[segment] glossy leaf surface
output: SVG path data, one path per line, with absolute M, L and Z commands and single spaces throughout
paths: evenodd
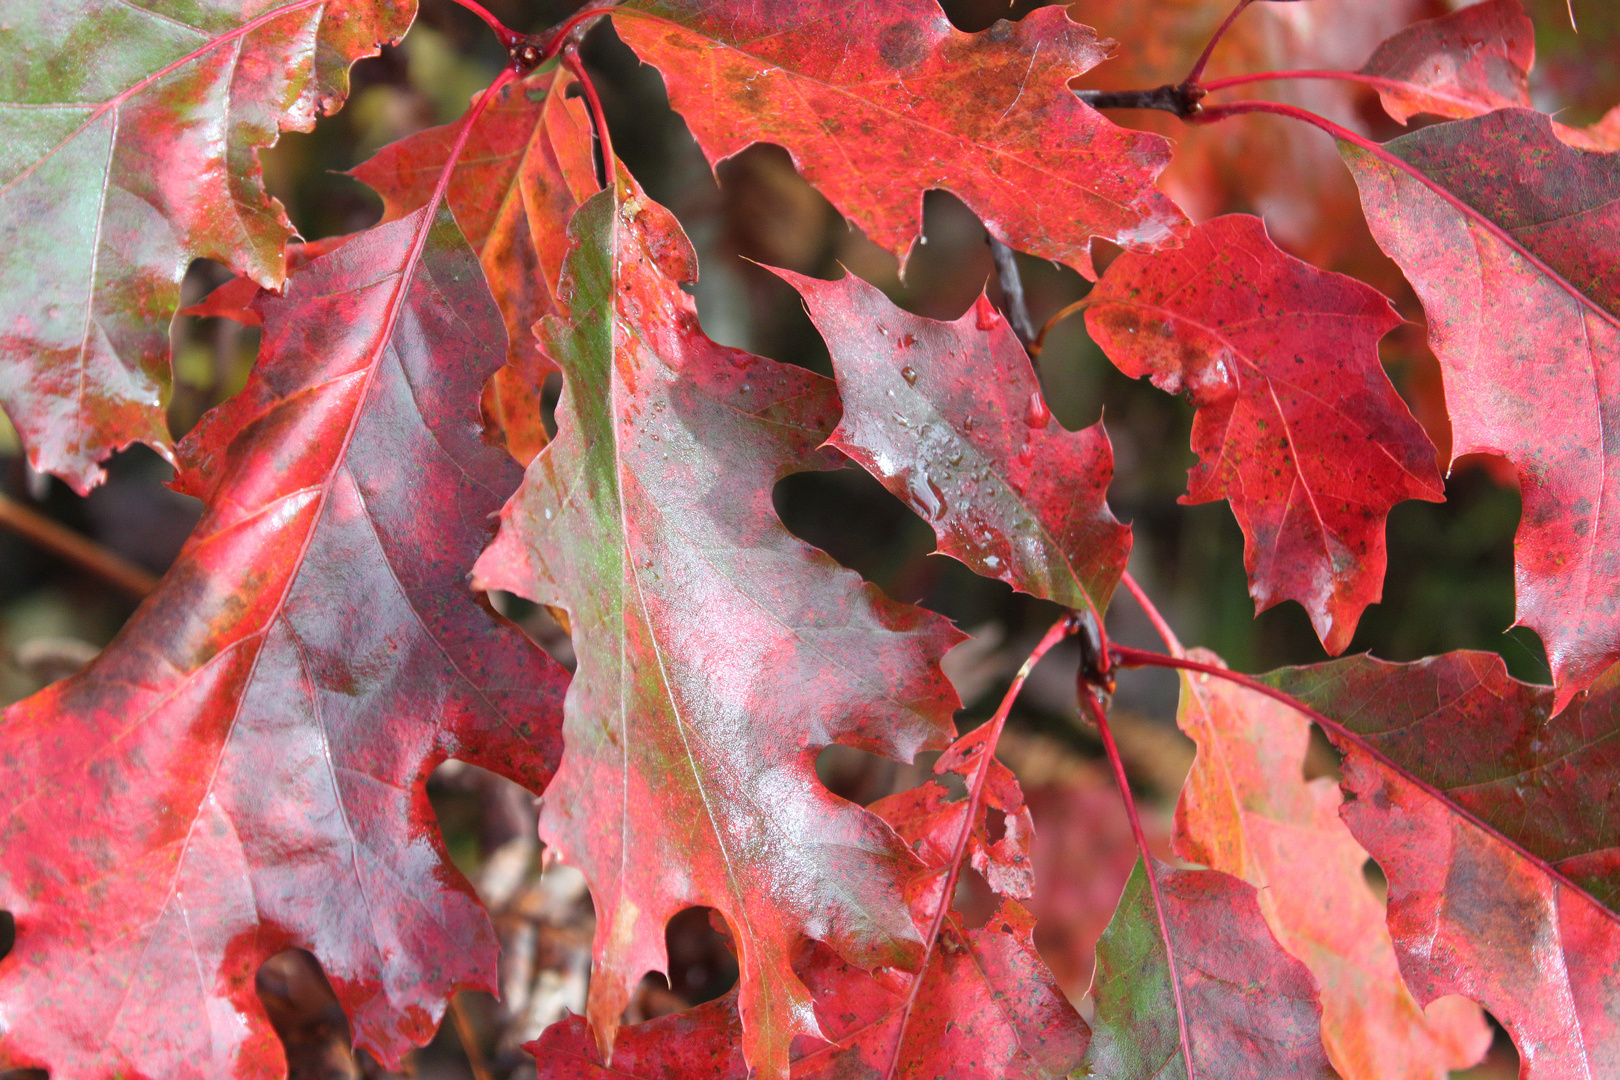
M 1515 544 L 1517 619 L 1542 637 L 1563 704 L 1620 657 L 1620 467 L 1620 398 L 1609 381 L 1620 369 L 1620 153 L 1598 154 L 1573 149 L 1556 138 L 1547 116 L 1510 108 L 1478 118 L 1429 127 L 1385 146 L 1468 208 L 1467 214 L 1414 177 L 1353 146 L 1345 149 L 1375 235 L 1417 289 L 1428 320 L 1430 344 L 1441 361 L 1454 434 L 1453 456 L 1479 452 L 1505 455 L 1518 469 L 1524 509 Z
M 1142 863 L 1138 861 L 1114 917 L 1098 943 L 1093 1037 L 1080 1075 L 1123 1080 L 1154 1080 L 1191 1075 L 1226 1080 L 1273 1080 L 1278 1077 L 1330 1079 L 1336 1076 L 1321 1046 L 1321 1009 L 1309 971 L 1280 948 L 1261 915 L 1252 885 L 1214 870 L 1177 870 L 1158 862 L 1157 871 L 1180 980 L 1193 1065 L 1190 1070 L 1181 1044 L 1176 1001 L 1166 950 Z
M 1096 235 L 1126 246 L 1158 247 L 1186 224 L 1181 212 L 1152 186 L 1170 158 L 1166 141 L 1119 127 L 1076 99 L 1065 84 L 1105 59 L 1109 52 L 1093 31 L 1070 20 L 1060 6 L 1040 8 L 1016 24 L 1004 21 L 979 34 L 955 31 L 935 0 L 774 0 L 722 6 L 697 0 L 636 0 L 615 10 L 615 28 L 642 59 L 662 71 L 673 107 L 685 117 L 711 165 L 762 141 L 786 147 L 799 171 L 875 242 L 903 258 L 920 228 L 922 192 L 934 187 L 954 192 L 1009 246 L 1075 266 L 1091 277 L 1090 240 Z
M 281 1048 L 254 993 L 255 970 L 284 947 L 308 948 L 322 963 L 359 1043 L 387 1062 L 432 1036 L 447 995 L 459 987 L 494 988 L 495 936 L 472 890 L 448 864 L 424 786 L 431 769 L 451 755 L 496 770 L 539 792 L 557 763 L 565 672 L 467 590 L 464 577 L 490 528 L 486 519 L 518 482 L 518 467 L 481 439 L 476 393 L 503 358 L 500 321 L 473 256 L 445 210 L 433 221 L 423 211 L 363 235 L 291 276 L 284 297 L 263 297 L 264 351 L 245 390 L 211 413 L 180 446 L 180 489 L 205 501 L 204 517 L 161 586 L 88 669 L 8 709 L 0 728 L 0 783 L 10 796 L 0 827 L 0 904 L 17 916 L 17 947 L 0 965 L 0 1065 L 45 1067 L 57 1078 L 281 1076 Z
M 566 710 L 568 750 L 541 814 L 541 837 L 589 878 L 598 918 L 589 1018 L 606 1046 L 641 974 L 666 968 L 664 924 L 681 909 L 700 904 L 722 912 L 738 946 L 744 1049 L 763 1077 L 785 1076 L 791 1040 L 818 1032 L 810 991 L 791 970 L 795 942 L 807 934 L 863 968 L 915 963 L 919 941 L 899 892 L 913 859 L 890 827 L 864 809 L 834 797 L 815 777 L 815 754 L 834 741 L 901 758 L 947 742 L 957 698 L 936 662 L 961 636 L 940 617 L 891 601 L 785 531 L 771 506 L 772 485 L 787 473 L 830 463 L 818 449 L 834 424 L 839 405 L 829 380 L 709 341 L 679 283 L 695 276 L 693 252 L 675 220 L 623 177 L 576 214 L 561 293 L 575 321 L 548 320 L 542 344 L 565 372 L 557 438 L 531 465 L 522 489 L 503 511 L 500 535 L 476 566 L 481 583 L 567 609 L 579 663 Z
M 1032 944 L 1033 920 L 1016 899 L 1007 896 L 984 926 L 967 927 L 957 915 L 948 916 L 907 1024 L 893 1080 L 925 1080 L 943 1075 L 966 1080 L 1041 1080 L 1069 1075 L 1081 1061 L 1089 1029 L 1063 997 Z M 621 1031 L 610 1070 L 603 1065 L 582 1020 L 563 1021 L 531 1046 L 544 1080 L 589 1080 L 614 1076 L 692 1080 L 746 1080 L 734 991 L 718 1001 Z M 815 995 L 815 1012 L 827 1042 L 803 1036 L 795 1042 L 791 1074 L 794 1080 L 835 1080 L 886 1075 L 913 976 L 888 968 L 871 975 L 847 964 L 820 943 L 806 942 L 796 951 L 795 969 Z M 881 800 L 870 807 L 896 829 L 922 861 L 908 889 L 918 934 L 926 933 L 940 899 L 940 884 L 964 822 L 966 800 L 952 800 L 942 785 L 932 781 Z M 1000 762 L 993 762 L 989 804 L 1008 816 L 1008 829 L 991 856 L 988 842 L 976 845 L 976 867 L 1028 865 L 1028 818 L 1016 781 Z M 986 815 L 982 806 L 974 829 L 983 838 Z
M 1092 294 L 1085 321 L 1092 336 L 1121 370 L 1134 377 L 1148 376 L 1163 391 L 1187 394 L 1197 408 L 1191 442 L 1200 459 L 1189 475 L 1187 504 L 1227 498 L 1245 535 L 1245 564 L 1258 610 L 1291 598 L 1304 605 L 1326 649 L 1336 653 L 1347 647 L 1363 609 L 1380 597 L 1385 564 L 1384 520 L 1391 506 L 1411 497 L 1440 502 L 1444 494 L 1432 445 L 1390 383 L 1379 361 L 1376 342 L 1401 321 L 1383 295 L 1351 278 L 1319 270 L 1278 250 L 1257 218 L 1235 214 L 1198 225 L 1181 249 L 1152 255 L 1127 253 L 1116 260 Z
M 1474 1065 L 1490 1045 L 1490 1031 L 1475 1005 L 1457 1000 L 1444 1003 L 1427 1019 L 1402 982 L 1382 906 L 1367 887 L 1362 869 L 1367 857 L 1338 816 L 1340 793 L 1332 779 L 1303 780 L 1310 721 L 1290 706 L 1209 675 L 1182 672 L 1178 724 L 1199 745 L 1198 754 L 1177 806 L 1176 852 L 1185 859 L 1237 876 L 1255 887 L 1260 910 L 1282 948 L 1306 965 L 1319 989 L 1323 1012 L 1322 1038 L 1341 1080 L 1445 1080 L 1450 1070 Z M 1190 658 L 1220 665 L 1220 659 L 1206 650 L 1192 650 Z
M 1611 781 L 1620 757 L 1620 680 L 1607 673 L 1586 697 L 1555 716 L 1553 690 L 1512 680 L 1495 654 L 1454 653 L 1411 664 L 1392 664 L 1364 657 L 1272 673 L 1266 679 L 1341 725 L 1328 733 L 1343 754 L 1344 821 L 1389 878 L 1388 921 L 1404 978 L 1420 1002 L 1457 993 L 1481 1002 L 1513 1036 L 1526 1080 L 1608 1076 L 1620 1069 L 1620 1024 L 1616 1018 L 1614 989 L 1620 977 L 1620 877 L 1613 852 L 1620 846 L 1620 797 Z
M 1073 609 L 1103 612 L 1120 578 L 1130 546 L 1130 530 L 1116 520 L 1105 502 L 1113 455 L 1101 422 L 1073 433 L 1054 422 L 1027 354 L 1007 323 L 983 295 L 958 321 L 943 322 L 916 316 L 892 304 L 879 289 L 851 275 L 830 283 L 778 270 L 798 290 L 829 349 L 844 404 L 844 415 L 829 441 L 875 476 L 934 527 L 942 551 L 979 573 Z
M 485 409 L 505 434 L 511 453 L 526 465 L 547 441 L 541 418 L 541 387 L 553 364 L 542 355 L 533 328 L 544 316 L 564 313 L 558 299 L 559 278 L 567 248 L 566 225 L 578 205 L 597 190 L 590 123 L 581 100 L 566 97 L 575 80 L 559 67 L 504 87 L 473 127 L 466 147 L 453 172 L 446 196 L 481 263 L 506 325 L 509 361 L 486 390 Z M 386 220 L 393 220 L 427 202 L 456 136 L 456 124 L 421 131 L 381 150 L 352 173 L 383 196 Z
M 280 205 L 265 194 L 257 153 L 285 130 L 311 130 L 318 110 L 333 112 L 347 92 L 349 64 L 404 34 L 415 12 L 410 0 L 280 0 L 246 16 L 242 5 L 213 0 L 198 5 L 24 2 L 7 4 L 0 105 L 6 135 L 0 153 L 0 340 L 0 399 L 36 468 L 58 474 L 82 493 L 102 480 L 101 459 L 137 440 L 168 452 L 169 438 L 164 412 L 170 384 L 168 328 L 178 303 L 180 280 L 193 258 L 211 258 L 270 287 L 283 280 L 282 247 L 294 232 Z
M 1439 17 L 1413 23 L 1379 45 L 1360 71 L 1366 74 L 1405 82 L 1408 87 L 1379 89 L 1380 97 L 1388 114 L 1404 123 L 1418 113 L 1450 118 L 1473 117 L 1502 107 L 1530 107 L 1529 72 L 1534 62 L 1534 28 L 1516 0 L 1488 0 Z

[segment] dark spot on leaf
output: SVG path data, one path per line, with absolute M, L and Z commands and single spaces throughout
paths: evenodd
M 926 45 L 918 28 L 907 23 L 897 23 L 885 29 L 880 38 L 878 48 L 879 54 L 885 63 L 897 72 L 906 72 L 921 62 L 926 54 Z

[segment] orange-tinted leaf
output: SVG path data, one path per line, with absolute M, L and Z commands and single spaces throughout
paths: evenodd
M 915 963 L 919 942 L 900 891 L 913 859 L 888 825 L 862 808 L 834 797 L 815 777 L 815 754 L 834 741 L 901 758 L 948 741 L 956 698 L 937 661 L 961 636 L 939 616 L 896 603 L 789 534 L 774 514 L 771 487 L 789 472 L 832 463 L 819 451 L 839 410 L 830 380 L 711 342 L 701 332 L 691 300 L 679 287 L 695 275 L 695 257 L 677 222 L 621 174 L 612 189 L 588 200 L 575 217 L 561 292 L 574 321 L 548 320 L 541 345 L 564 369 L 557 437 L 531 464 L 523 486 L 502 512 L 501 532 L 476 565 L 482 583 L 567 609 L 579 662 L 567 705 L 567 753 L 544 802 L 541 836 L 589 878 L 598 918 L 589 1010 L 597 1035 L 606 1046 L 642 973 L 666 967 L 664 924 L 686 906 L 711 906 L 723 914 L 738 945 L 744 1050 L 763 1077 L 785 1077 L 793 1037 L 818 1032 L 810 992 L 791 969 L 798 937 L 815 937 L 861 968 Z
M 180 489 L 205 501 L 204 517 L 162 584 L 108 648 L 82 672 L 10 708 L 0 726 L 0 783 L 9 799 L 0 827 L 0 904 L 17 917 L 17 948 L 0 963 L 0 1067 L 37 1066 L 64 1080 L 264 1077 L 282 1075 L 281 1048 L 254 994 L 254 972 L 268 955 L 296 945 L 318 956 L 361 1044 L 388 1062 L 432 1036 L 448 994 L 461 987 L 494 989 L 496 939 L 477 898 L 446 860 L 424 784 L 436 764 L 455 755 L 541 790 L 559 756 L 563 669 L 479 603 L 464 582 L 497 505 L 517 484 L 517 466 L 481 439 L 476 393 L 503 358 L 501 321 L 471 252 L 443 208 L 435 221 L 423 211 L 366 233 L 291 276 L 284 296 L 258 300 L 265 326 L 261 358 L 244 391 L 208 415 L 180 447 Z
M 1185 224 L 1181 212 L 1152 185 L 1169 158 L 1169 146 L 1160 138 L 1119 128 L 1075 98 L 1066 83 L 1109 55 L 1093 31 L 1070 20 L 1061 6 L 1042 7 L 1018 23 L 1001 22 L 977 35 L 956 31 L 935 0 L 763 0 L 749 4 L 717 5 L 697 0 L 636 0 L 615 9 L 615 28 L 640 57 L 663 72 L 673 106 L 682 113 L 712 165 L 762 141 L 787 148 L 800 172 L 879 245 L 903 257 L 919 230 L 923 191 L 937 187 L 957 194 L 1006 244 L 1091 272 L 1090 241 L 1096 235 L 1126 246 L 1157 247 Z
M 193 258 L 211 258 L 269 287 L 283 280 L 282 247 L 293 231 L 278 203 L 266 196 L 256 154 L 285 130 L 312 130 L 317 111 L 333 112 L 347 92 L 349 64 L 403 34 L 415 13 L 412 0 L 279 0 L 267 5 L 197 4 L 162 12 L 136 4 L 29 2 L 7 4 L 0 102 L 6 133 L 0 165 L 0 375 L 0 399 L 36 468 L 58 474 L 83 493 L 105 476 L 97 462 L 137 440 L 169 452 L 164 408 L 170 387 L 168 331 L 183 274 Z
M 558 300 L 559 278 L 567 248 L 566 224 L 579 204 L 599 188 L 592 156 L 591 127 L 582 102 L 566 97 L 574 80 L 561 68 L 506 85 L 474 126 L 451 180 L 446 196 L 480 261 L 506 323 L 509 361 L 485 391 L 485 410 L 506 435 L 508 449 L 525 465 L 546 442 L 540 400 L 542 384 L 554 365 L 542 354 L 532 328 L 543 317 L 564 312 Z M 352 173 L 379 192 L 385 202 L 385 220 L 393 220 L 427 202 L 456 135 L 454 124 L 419 132 L 384 148 Z
M 830 283 L 778 270 L 798 290 L 829 349 L 846 409 L 830 440 L 933 525 L 943 551 L 979 573 L 1073 609 L 1104 611 L 1123 571 L 1130 544 L 1130 530 L 1116 520 L 1105 502 L 1113 465 L 1111 447 L 1100 422 L 1078 433 L 1054 424 L 1029 358 L 1006 322 L 983 296 L 958 321 L 941 323 L 895 307 L 879 289 L 851 275 Z
M 1462 202 L 1466 213 L 1408 173 L 1357 147 L 1344 147 L 1376 238 L 1412 281 L 1428 316 L 1430 344 L 1441 361 L 1453 427 L 1453 458 L 1477 452 L 1505 455 L 1518 469 L 1524 509 L 1516 540 L 1517 619 L 1541 635 L 1563 703 L 1620 657 L 1620 438 L 1620 399 L 1607 380 L 1620 374 L 1620 153 L 1598 154 L 1573 149 L 1557 139 L 1546 115 L 1510 108 L 1473 119 L 1435 125 L 1385 144 L 1386 149 Z
M 1408 498 L 1444 499 L 1432 445 L 1395 391 L 1378 359 L 1377 340 L 1401 322 L 1386 298 L 1352 278 L 1321 271 L 1278 250 L 1257 217 L 1233 215 L 1199 225 L 1180 249 L 1156 254 L 1124 253 L 1094 289 L 1085 319 L 1091 335 L 1125 374 L 1149 378 L 1164 391 L 1187 394 L 1197 408 L 1191 439 L 1200 461 L 1189 473 L 1188 504 L 1227 498 L 1246 538 L 1245 563 L 1258 610 L 1291 598 L 1303 604 L 1326 648 L 1335 654 L 1347 647 L 1364 607 L 1380 597 L 1385 566 L 1384 521 L 1390 507 Z
M 1402 981 L 1381 905 L 1366 886 L 1362 871 L 1367 856 L 1338 817 L 1340 794 L 1332 779 L 1302 780 L 1309 734 L 1309 720 L 1288 705 L 1205 674 L 1183 672 L 1178 723 L 1198 744 L 1198 753 L 1177 807 L 1176 850 L 1184 859 L 1238 876 L 1256 887 L 1260 910 L 1282 947 L 1309 968 L 1320 990 L 1323 1043 L 1342 1080 L 1445 1080 L 1449 1070 L 1475 1064 L 1490 1045 L 1490 1031 L 1475 1005 L 1459 1001 L 1443 1003 L 1440 1014 L 1427 1019 Z M 1190 658 L 1220 665 L 1219 657 L 1204 650 L 1193 650 Z
M 1620 848 L 1620 791 L 1612 782 L 1620 763 L 1620 673 L 1610 672 L 1560 714 L 1553 689 L 1513 681 L 1496 654 L 1452 653 L 1411 664 L 1393 664 L 1362 657 L 1271 673 L 1264 680 L 1326 715 L 1328 735 L 1343 753 L 1344 820 L 1389 880 L 1388 922 L 1404 978 L 1420 1003 L 1457 993 L 1479 1001 L 1504 1025 L 1518 1046 L 1524 1080 L 1620 1075 L 1620 881 L 1615 854 Z
M 1419 113 L 1451 118 L 1466 118 L 1509 106 L 1530 107 L 1529 72 L 1534 62 L 1534 28 L 1516 0 L 1488 0 L 1445 15 L 1411 24 L 1381 44 L 1360 70 L 1365 74 L 1403 81 L 1410 87 L 1379 89 L 1381 100 L 1392 117 L 1404 123 Z

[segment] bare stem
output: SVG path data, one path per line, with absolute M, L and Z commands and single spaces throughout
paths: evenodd
M 964 821 L 949 864 L 940 902 L 924 941 L 924 952 L 900 1015 L 892 1056 L 884 1076 L 892 1079 L 899 1065 L 906 1029 L 942 928 L 952 906 L 961 867 L 983 799 L 983 794 L 991 760 L 1010 711 L 1027 677 L 1039 661 L 1049 650 L 1078 629 L 1078 617 L 1070 612 L 1052 625 L 1020 668 L 995 713 L 982 730 L 987 731 L 977 756 L 977 764 L 968 785 L 969 793 Z
M 1238 0 L 1237 4 L 1224 21 L 1220 24 L 1189 72 L 1184 82 L 1189 85 L 1197 85 L 1216 46 L 1238 16 L 1253 0 Z
M 149 572 L 27 506 L 0 493 L 0 525 L 10 529 L 40 548 L 101 578 L 134 597 L 143 598 L 155 590 L 158 579 Z
M 1107 710 L 1098 699 L 1098 694 L 1090 684 L 1082 681 L 1079 687 L 1079 696 L 1099 730 L 1107 756 L 1122 797 L 1133 835 L 1141 857 L 1166 954 L 1167 965 L 1176 1008 L 1180 1041 L 1187 1080 L 1197 1080 L 1174 944 L 1169 930 L 1165 907 L 1153 856 L 1148 846 L 1129 784 L 1127 775 L 1107 718 Z
M 1122 574 L 1122 582 L 1146 615 L 1172 656 L 1181 657 L 1185 655 L 1184 648 L 1173 630 L 1152 601 L 1131 574 L 1127 571 Z
M 1028 346 L 1035 335 L 1028 309 L 1022 281 L 1015 254 L 1009 247 L 988 231 L 986 235 L 1003 294 L 1008 322 L 1023 344 Z
M 449 1009 L 456 1032 L 474 1080 L 493 1080 L 472 1026 L 465 1012 L 462 1002 L 462 992 L 455 992 L 450 998 Z
M 604 187 L 612 185 L 616 167 L 611 138 L 601 101 L 594 85 L 579 56 L 577 46 L 570 45 L 562 53 L 562 64 L 579 82 L 588 104 L 602 157 L 602 174 Z
M 1033 340 L 1029 345 L 1029 351 L 1032 358 L 1038 358 L 1043 350 L 1046 337 L 1055 326 L 1066 318 L 1087 308 L 1096 297 L 1093 292 L 1065 306 L 1046 321 L 1035 335 Z
M 570 43 L 575 43 L 576 33 L 582 25 L 603 15 L 617 4 L 618 0 L 591 0 L 580 9 L 549 30 L 524 40 L 538 51 L 537 65 L 558 56 Z
M 1426 174 L 1380 144 L 1310 111 L 1281 103 L 1265 101 L 1245 101 L 1213 106 L 1203 111 L 1191 122 L 1212 123 L 1231 116 L 1249 113 L 1263 113 L 1284 116 L 1303 121 L 1363 150 L 1389 166 L 1410 176 L 1428 188 L 1454 209 L 1491 234 L 1561 287 L 1573 298 L 1616 329 L 1620 329 L 1620 316 L 1607 310 L 1573 286 L 1569 281 L 1524 246 L 1507 230 L 1458 197 Z
M 1170 112 L 1184 119 L 1197 114 L 1205 92 L 1204 88 L 1184 83 L 1167 85 L 1143 90 L 1115 91 L 1088 89 L 1074 91 L 1078 98 L 1095 109 L 1146 109 Z

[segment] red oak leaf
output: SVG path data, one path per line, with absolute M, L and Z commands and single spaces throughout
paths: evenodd
M 1079 1075 L 1131 1080 L 1193 1075 L 1224 1080 L 1328 1080 L 1337 1076 L 1321 1046 L 1321 1009 L 1310 972 L 1280 948 L 1260 912 L 1253 886 L 1215 870 L 1177 870 L 1155 861 L 1179 986 L 1177 994 L 1143 864 L 1139 859 L 1113 917 L 1098 944 L 1092 993 L 1096 1003 L 1092 1040 Z M 1191 1068 L 1182 1041 L 1178 1009 L 1190 1049 Z
M 217 287 L 197 303 L 180 310 L 179 314 L 200 317 L 217 317 L 229 319 L 242 325 L 257 327 L 263 325 L 263 315 L 253 304 L 265 290 L 250 277 L 238 276 Z M 337 249 L 358 234 L 344 234 L 310 242 L 297 242 L 287 245 L 285 252 L 286 271 L 290 274 L 312 260 Z
M 1482 117 L 1432 126 L 1385 144 L 1385 149 L 1430 183 L 1358 147 L 1344 146 L 1376 239 L 1414 283 L 1428 319 L 1430 344 L 1440 360 L 1453 428 L 1453 458 L 1479 452 L 1503 455 L 1517 466 L 1524 509 L 1516 540 L 1517 618 L 1541 635 L 1559 690 L 1560 707 L 1620 657 L 1620 466 L 1620 398 L 1606 381 L 1620 370 L 1620 153 L 1598 154 L 1572 149 L 1556 137 L 1547 116 L 1509 108 Z
M 1620 1075 L 1620 881 L 1614 852 L 1620 848 L 1620 795 L 1611 780 L 1620 764 L 1620 671 L 1604 675 L 1584 698 L 1557 714 L 1554 690 L 1513 681 L 1495 653 L 1453 653 L 1412 664 L 1393 664 L 1362 657 L 1272 673 L 1263 680 L 1319 710 L 1328 735 L 1343 753 L 1344 820 L 1389 880 L 1388 921 L 1404 980 L 1421 1003 L 1457 993 L 1479 1001 L 1504 1025 L 1518 1046 L 1524 1080 Z
M 1390 508 L 1405 499 L 1444 499 L 1432 445 L 1390 383 L 1379 361 L 1376 342 L 1401 321 L 1383 295 L 1349 277 L 1321 271 L 1278 250 L 1258 218 L 1234 214 L 1199 225 L 1181 249 L 1152 255 L 1128 252 L 1117 259 L 1092 293 L 1085 320 L 1092 336 L 1121 370 L 1173 393 L 1186 393 L 1197 408 L 1191 439 L 1200 461 L 1190 472 L 1185 504 L 1227 498 L 1246 538 L 1245 563 L 1258 610 L 1291 598 L 1304 605 L 1325 647 L 1336 654 L 1348 646 L 1363 609 L 1380 597 L 1385 566 L 1384 521 Z
M 1439 1080 L 1478 1061 L 1489 1047 L 1491 1034 L 1475 1004 L 1450 997 L 1425 1016 L 1402 981 L 1381 904 L 1366 886 L 1363 871 L 1367 856 L 1339 818 L 1340 791 L 1331 779 L 1303 780 L 1310 722 L 1291 706 L 1206 674 L 1183 672 L 1178 723 L 1198 744 L 1198 753 L 1177 806 L 1175 848 L 1184 859 L 1238 876 L 1256 888 L 1260 910 L 1283 948 L 1303 963 L 1316 980 L 1322 1004 L 1322 1038 L 1341 1080 Z M 1222 666 L 1219 658 L 1205 650 L 1192 650 L 1190 658 Z
M 983 927 L 969 928 L 955 915 L 948 917 L 907 1021 L 893 1080 L 925 1080 L 943 1075 L 963 1080 L 1047 1080 L 1073 1073 L 1085 1050 L 1089 1030 L 1063 996 L 1032 944 L 1034 921 L 1020 904 L 1008 897 Z M 529 1047 L 539 1063 L 541 1080 L 595 1080 L 612 1076 L 693 1080 L 745 1080 L 749 1073 L 741 1053 L 735 992 L 718 1001 L 620 1031 L 611 1069 L 604 1068 L 582 1020 L 559 1023 Z M 795 970 L 814 995 L 816 1014 L 826 1041 L 802 1036 L 793 1044 L 792 1080 L 840 1080 L 849 1076 L 886 1076 L 914 976 L 888 968 L 871 975 L 844 962 L 822 944 L 805 941 L 794 955 Z M 924 865 L 908 886 L 918 933 L 926 934 L 941 898 L 942 874 L 954 852 L 968 803 L 951 799 L 942 784 L 933 781 L 882 800 L 871 806 L 902 835 Z M 1008 829 L 991 854 L 983 804 L 975 824 L 975 866 L 990 866 L 989 881 L 1020 888 L 996 870 L 1028 868 L 1030 832 L 1017 782 L 1006 768 L 992 759 L 987 804 L 1007 816 Z M 982 728 L 959 740 L 953 750 L 976 744 Z
M 721 6 L 699 0 L 636 0 L 613 9 L 616 30 L 641 58 L 663 72 L 672 105 L 683 114 L 711 165 L 762 141 L 787 148 L 800 172 L 882 247 L 904 256 L 919 228 L 923 191 L 937 187 L 956 193 L 1007 245 L 1091 271 L 1091 237 L 1149 249 L 1171 240 L 1186 219 L 1152 184 L 1170 158 L 1166 140 L 1117 127 L 1075 97 L 1066 84 L 1110 55 L 1107 45 L 1056 6 L 1040 8 L 1018 23 L 1002 21 L 981 34 L 955 31 L 935 0 L 770 0 Z
M 575 81 L 561 68 L 505 86 L 474 127 L 452 175 L 447 197 L 479 259 L 506 324 L 510 364 L 499 371 L 485 392 L 485 410 L 505 434 L 508 448 L 525 465 L 548 440 L 541 419 L 540 392 L 546 376 L 555 367 L 542 354 L 532 328 L 545 315 L 561 313 L 557 286 L 567 248 L 566 224 L 579 204 L 599 188 L 592 156 L 591 127 L 582 102 L 566 96 Z M 386 220 L 393 220 L 427 202 L 457 133 L 455 124 L 419 132 L 386 147 L 351 172 L 383 196 Z
M 279 286 L 284 274 L 282 248 L 293 232 L 278 202 L 266 196 L 255 152 L 274 143 L 280 130 L 312 130 L 317 111 L 334 112 L 347 91 L 349 64 L 406 32 L 416 8 L 410 0 L 278 0 L 249 17 L 227 5 L 199 5 L 181 17 L 133 5 L 64 5 L 48 0 L 26 0 L 6 6 L 6 157 L 0 170 L 0 357 L 0 399 L 37 468 L 60 475 L 82 493 L 104 479 L 98 461 L 138 440 L 168 453 L 169 323 L 178 305 L 180 280 L 193 258 L 211 258 L 267 286 Z
M 1116 521 L 1105 501 L 1114 461 L 1102 422 L 1072 433 L 1053 423 L 1029 358 L 1006 322 L 982 295 L 972 309 L 952 323 L 916 316 L 891 303 L 880 290 L 852 275 L 830 283 L 778 270 L 799 291 L 830 352 L 846 411 L 829 440 L 931 523 L 943 551 L 979 573 L 1073 609 L 1103 612 L 1123 571 L 1130 546 L 1130 529 Z
M 559 756 L 562 668 L 478 602 L 463 579 L 489 528 L 487 518 L 518 482 L 516 464 L 481 440 L 476 392 L 503 359 L 501 322 L 473 255 L 443 208 L 435 221 L 425 210 L 361 235 L 290 277 L 285 296 L 258 300 L 265 326 L 261 358 L 244 391 L 211 413 L 179 447 L 179 489 L 203 499 L 207 510 L 174 566 L 118 637 L 86 670 L 10 708 L 0 726 L 0 784 L 10 796 L 0 827 L 0 904 L 17 917 L 16 949 L 0 963 L 0 1067 L 41 1066 L 60 1079 L 281 1076 L 281 1048 L 255 997 L 254 973 L 266 956 L 295 945 L 317 955 L 350 1019 L 356 1042 L 388 1062 L 432 1035 L 448 994 L 461 987 L 494 989 L 496 938 L 472 890 L 448 864 L 423 785 L 436 764 L 455 755 L 541 790 Z
M 832 463 L 820 447 L 839 409 L 831 381 L 708 340 L 680 283 L 695 276 L 695 256 L 674 218 L 622 176 L 576 214 L 561 294 L 575 321 L 547 320 L 541 345 L 564 369 L 557 437 L 531 464 L 523 486 L 502 512 L 501 532 L 476 565 L 479 582 L 566 609 L 579 661 L 566 716 L 567 753 L 545 800 L 541 836 L 589 879 L 598 917 L 589 1013 L 602 1044 L 608 1048 L 631 991 L 645 972 L 666 967 L 664 924 L 686 906 L 710 906 L 722 913 L 739 948 L 741 1013 L 747 1059 L 764 1077 L 786 1077 L 791 1040 L 818 1032 L 810 992 L 792 971 L 793 948 L 801 934 L 821 940 L 860 968 L 915 963 L 919 944 L 899 889 L 913 858 L 883 820 L 830 794 L 815 777 L 815 754 L 834 741 L 901 758 L 947 742 L 957 701 L 937 661 L 961 636 L 940 617 L 892 601 L 786 531 L 772 510 L 772 485 L 790 472 Z
M 1419 113 L 1452 118 L 1472 117 L 1500 108 L 1515 106 L 1530 107 L 1529 72 L 1534 62 L 1534 28 L 1517 0 L 1487 0 L 1481 3 L 1409 25 L 1378 46 L 1361 70 L 1364 74 L 1403 82 L 1403 87 L 1379 87 L 1379 95 L 1388 114 L 1403 123 Z

